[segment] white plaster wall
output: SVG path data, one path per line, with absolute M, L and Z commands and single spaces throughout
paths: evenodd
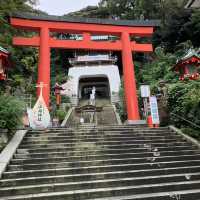
M 70 97 L 78 97 L 78 93 L 79 81 L 81 78 L 92 77 L 107 77 L 109 81 L 110 87 L 110 91 L 112 96 L 112 92 L 118 93 L 119 92 L 120 84 L 120 77 L 118 67 L 115 65 L 105 65 L 101 66 L 97 65 L 99 66 L 86 67 L 88 66 L 80 67 L 74 67 L 69 69 L 69 71 L 68 75 L 70 78 L 67 83 L 63 84 L 62 87 L 66 90 L 62 91 L 62 95 L 66 95 Z

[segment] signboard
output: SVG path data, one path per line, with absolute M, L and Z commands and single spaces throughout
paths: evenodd
M 155 124 L 160 124 L 159 116 L 158 109 L 157 100 L 156 96 L 151 96 L 150 99 L 150 106 L 152 119 L 152 123 Z
M 32 129 L 43 129 L 47 128 L 50 124 L 50 114 L 48 109 L 45 103 L 43 98 L 42 91 L 43 84 L 40 84 L 41 89 L 40 91 L 40 95 L 33 109 L 27 109 L 28 116 L 29 120 L 30 126 Z
M 150 86 L 148 85 L 142 85 L 140 88 L 141 92 L 141 96 L 142 98 L 146 98 L 150 97 Z
M 92 56 L 86 56 L 88 55 L 84 56 L 79 56 L 77 59 L 77 61 L 94 61 L 103 60 L 107 60 L 105 61 L 109 60 L 109 55 L 98 55 L 94 56 L 96 55 Z

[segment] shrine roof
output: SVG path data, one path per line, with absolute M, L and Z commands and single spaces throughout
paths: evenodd
M 0 52 L 2 52 L 6 54 L 10 54 L 9 53 L 7 50 L 0 46 Z
M 179 64 L 187 60 L 189 60 L 194 57 L 197 57 L 195 58 L 200 59 L 200 55 L 199 51 L 200 50 L 196 51 L 193 49 L 189 49 L 184 56 L 178 59 L 176 64 Z
M 187 53 L 181 58 L 180 58 L 178 62 L 184 61 L 189 59 L 193 57 L 196 57 L 200 59 L 200 54 L 196 51 L 193 49 L 189 49 Z
M 61 22 L 78 23 L 94 24 L 109 25 L 121 26 L 138 27 L 152 27 L 159 26 L 160 24 L 160 20 L 119 20 L 109 19 L 91 18 L 87 18 L 73 17 L 63 16 L 45 15 L 35 15 L 24 13 L 15 13 L 10 17 L 17 18 L 30 20 L 47 21 Z
M 193 49 L 189 49 L 185 54 L 184 56 L 178 59 L 175 65 L 175 66 L 172 67 L 172 69 L 176 69 L 175 70 L 181 67 L 183 67 L 183 66 L 191 61 L 192 63 L 194 62 L 199 64 L 200 60 L 200 52 L 199 50 L 197 51 Z

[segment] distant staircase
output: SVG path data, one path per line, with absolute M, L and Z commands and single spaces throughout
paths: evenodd
M 118 123 L 117 117 L 115 111 L 113 107 L 108 99 L 97 99 L 95 103 L 95 107 L 97 108 L 97 111 L 99 107 L 101 111 L 89 112 L 77 112 L 77 108 L 81 108 L 79 110 L 84 107 L 90 107 L 89 100 L 82 100 L 79 102 L 79 106 L 75 108 L 68 120 L 66 124 L 67 127 L 76 127 L 80 125 L 80 119 L 82 118 L 84 119 L 84 123 L 88 124 L 89 123 L 99 125 L 117 125 Z
M 51 129 L 48 131 L 29 131 L 18 148 L 16 153 L 10 163 L 7 170 L 0 181 L 0 199 L 3 200 L 69 200 L 138 200 L 200 200 L 200 150 L 195 146 L 188 142 L 178 135 L 166 128 L 150 129 L 143 126 L 118 126 L 114 125 L 94 126 L 90 124 L 86 124 L 75 128 Z

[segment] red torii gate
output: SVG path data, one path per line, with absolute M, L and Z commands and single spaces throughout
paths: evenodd
M 13 45 L 39 47 L 38 83 L 42 82 L 47 85 L 43 90 L 43 96 L 47 106 L 49 105 L 50 87 L 50 48 L 80 49 L 95 50 L 105 50 L 122 51 L 123 70 L 125 93 L 128 117 L 128 121 L 135 121 L 140 120 L 137 95 L 135 76 L 132 52 L 153 52 L 152 44 L 140 44 L 130 40 L 130 36 L 150 37 L 153 33 L 153 27 L 157 25 L 157 21 L 153 21 L 149 20 L 145 21 L 111 20 L 93 19 L 86 19 L 50 16 L 35 16 L 23 14 L 15 14 L 10 19 L 10 24 L 16 28 L 39 32 L 39 35 L 31 38 L 19 37 L 13 37 Z M 64 33 L 83 34 L 83 41 L 62 40 L 56 39 L 50 36 L 51 31 L 52 32 Z M 113 35 L 122 38 L 118 41 L 113 42 L 111 41 L 91 41 L 91 35 Z

